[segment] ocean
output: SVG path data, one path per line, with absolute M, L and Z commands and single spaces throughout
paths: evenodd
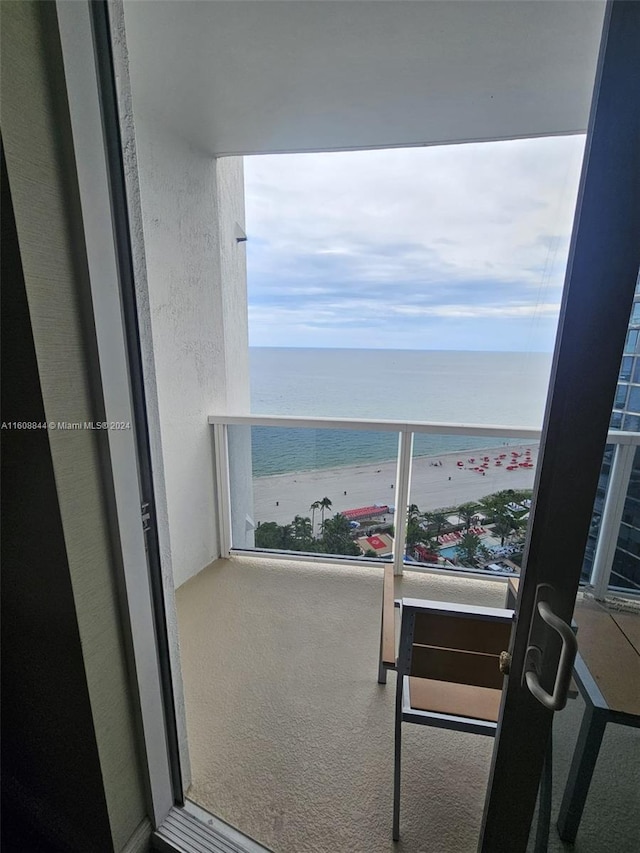
M 254 414 L 455 422 L 540 428 L 542 421 L 552 358 L 549 353 L 276 348 L 250 348 L 251 406 Z M 253 475 L 258 476 L 394 459 L 397 453 L 396 433 L 252 427 Z M 415 435 L 414 455 L 430 455 L 468 449 L 515 443 L 500 437 L 482 439 L 460 436 Z

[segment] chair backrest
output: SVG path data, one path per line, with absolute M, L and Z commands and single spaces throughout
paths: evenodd
M 403 599 L 400 644 L 398 662 L 398 674 L 497 689 L 502 689 L 503 677 L 499 669 L 500 652 L 508 651 L 514 611 L 502 609 L 459 605 L 449 603 Z

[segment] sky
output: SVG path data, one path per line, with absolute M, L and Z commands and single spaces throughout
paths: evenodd
M 313 154 L 253 156 L 244 159 L 250 346 L 533 351 L 552 351 L 555 335 L 585 138 L 576 136 L 420 148 Z

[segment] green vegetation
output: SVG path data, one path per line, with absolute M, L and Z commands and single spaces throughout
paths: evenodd
M 506 540 L 513 535 L 525 529 L 527 525 L 528 510 L 526 508 L 518 510 L 514 506 L 521 505 L 522 501 L 532 498 L 532 490 L 503 490 L 503 491 L 489 495 L 478 502 L 478 506 L 487 515 L 487 524 L 492 524 L 495 535 L 500 537 L 501 545 L 504 546 Z
M 473 566 L 477 563 L 488 559 L 489 555 L 488 551 L 482 544 L 480 537 L 475 534 L 466 532 L 459 540 L 456 546 L 456 559 L 464 565 L 469 565 Z
M 491 555 L 478 536 L 471 532 L 476 516 L 481 513 L 486 517 L 482 524 L 492 529 L 494 535 L 500 538 L 502 547 L 508 539 L 511 544 L 520 544 L 517 534 L 521 534 L 527 526 L 528 509 L 515 509 L 525 500 L 531 498 L 532 490 L 512 490 L 508 489 L 486 496 L 477 502 L 466 502 L 458 506 L 446 507 L 422 513 L 417 505 L 413 504 L 408 509 L 406 544 L 406 556 L 418 556 L 415 551 L 418 545 L 430 551 L 439 551 L 438 537 L 445 533 L 457 530 L 466 531 L 456 544 L 456 562 L 462 565 L 475 566 L 489 559 Z M 448 516 L 457 516 L 459 524 L 453 524 L 448 521 Z M 519 563 L 517 555 L 511 555 Z
M 348 519 L 339 513 L 333 516 L 333 517 L 322 522 L 322 538 L 319 540 L 322 546 L 322 551 L 329 554 L 340 554 L 356 556 L 362 554 L 356 543 L 351 539 L 352 531 Z
M 437 541 L 432 540 L 427 531 L 428 527 L 427 514 L 422 514 L 417 505 L 413 504 L 409 506 L 405 542 L 405 554 L 408 556 L 414 556 L 416 545 L 421 545 L 430 551 L 437 551 L 438 545 Z
M 263 549 L 288 550 L 291 544 L 290 531 L 289 525 L 280 526 L 275 522 L 259 523 L 255 531 L 255 547 Z
M 428 529 L 436 539 L 440 536 L 443 529 L 448 524 L 446 511 L 442 510 L 435 510 L 435 511 L 423 513 L 423 517 Z
M 319 501 L 319 505 L 321 512 L 321 528 L 324 523 L 325 511 L 331 509 L 332 505 L 332 501 L 327 497 L 325 497 Z
M 409 505 L 406 531 L 405 552 L 408 558 L 419 558 L 425 551 L 437 553 L 440 546 L 438 540 L 442 533 L 457 530 L 465 531 L 456 543 L 456 561 L 462 565 L 475 566 L 487 560 L 491 555 L 478 536 L 470 531 L 479 512 L 486 517 L 482 524 L 491 528 L 494 535 L 499 538 L 502 546 L 509 540 L 510 544 L 521 545 L 523 532 L 527 524 L 528 510 L 521 505 L 523 501 L 531 498 L 532 491 L 508 489 L 486 496 L 476 502 L 466 502 L 458 506 L 445 507 L 423 513 L 416 504 Z M 354 540 L 363 532 L 352 527 L 348 519 L 340 513 L 325 518 L 333 503 L 327 496 L 310 505 L 311 518 L 298 515 L 288 524 L 280 525 L 275 522 L 260 523 L 255 531 L 255 546 L 261 549 L 280 550 L 353 556 L 358 556 L 362 553 Z M 368 527 L 368 531 L 387 532 L 394 536 L 393 525 Z M 319 534 L 315 532 L 315 513 L 320 512 Z M 451 516 L 458 516 L 459 524 L 452 523 L 447 519 Z M 378 556 L 373 549 L 368 549 L 365 556 Z M 511 557 L 519 563 L 518 554 Z
M 347 518 L 339 513 L 330 518 L 325 519 L 325 512 L 331 509 L 332 501 L 326 497 L 311 504 L 312 518 L 297 515 L 290 524 L 280 525 L 275 522 L 259 523 L 255 531 L 255 548 L 274 550 L 284 550 L 313 553 L 339 554 L 353 556 L 360 555 L 360 550 L 353 540 L 353 532 Z M 315 511 L 321 511 L 320 535 L 317 539 L 314 534 Z
M 456 513 L 461 522 L 462 522 L 467 530 L 472 526 L 473 520 L 478 511 L 478 504 L 474 502 L 467 502 L 458 506 Z

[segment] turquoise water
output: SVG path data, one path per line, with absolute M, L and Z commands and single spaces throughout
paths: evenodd
M 454 559 L 456 556 L 456 550 L 457 546 L 456 545 L 438 549 L 440 555 L 449 559 Z
M 551 360 L 550 354 L 535 353 L 330 349 L 250 348 L 252 413 L 261 414 L 448 422 L 541 427 Z M 254 477 L 351 464 L 380 462 L 397 458 L 397 433 L 253 427 L 252 434 Z M 477 448 L 511 444 L 501 437 L 480 439 L 461 436 L 415 435 L 414 455 L 428 455 Z

